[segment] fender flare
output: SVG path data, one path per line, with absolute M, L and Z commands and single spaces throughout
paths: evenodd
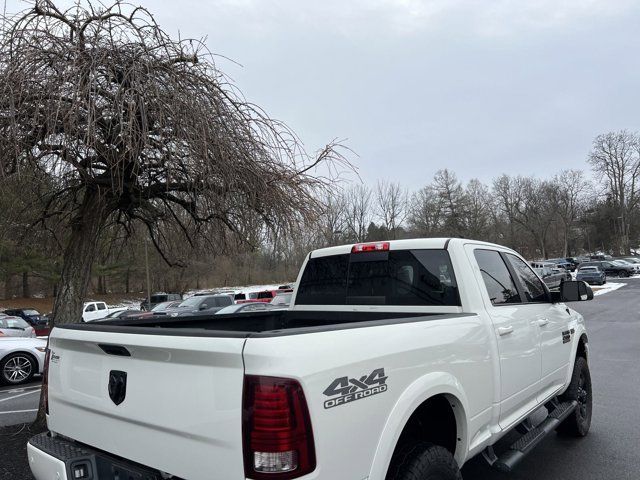
M 410 417 L 423 402 L 437 395 L 445 395 L 452 405 L 456 420 L 458 441 L 455 456 L 456 460 L 460 466 L 466 458 L 468 446 L 467 433 L 467 420 L 468 404 L 467 397 L 462 386 L 454 376 L 445 372 L 431 372 L 417 379 L 406 388 L 399 397 L 388 416 L 376 448 L 369 476 L 369 480 L 383 480 L 385 476 L 399 438 Z
M 589 360 L 588 343 L 588 336 L 585 329 L 582 325 L 576 328 L 575 337 L 577 340 L 573 342 L 572 348 L 572 352 L 570 360 L 570 368 L 568 369 L 567 378 L 565 382 L 566 387 L 559 393 L 563 393 L 569 385 L 571 381 L 574 367 L 580 343 L 584 342 L 586 346 L 587 360 Z

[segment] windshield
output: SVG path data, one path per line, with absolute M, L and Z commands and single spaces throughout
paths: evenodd
M 596 272 L 598 271 L 597 267 L 584 267 L 578 270 L 581 272 L 588 272 L 586 273 L 592 272 Z
M 275 296 L 271 303 L 273 305 L 286 305 L 290 304 L 292 296 L 291 292 L 286 294 L 280 294 Z
M 30 325 L 20 317 L 3 317 L 0 321 L 0 327 L 4 324 L 3 328 L 14 329 L 21 329 L 23 330 L 30 327 Z
M 183 301 L 179 306 L 180 308 L 187 307 L 194 307 L 200 304 L 203 299 L 207 298 L 208 297 L 199 296 L 195 296 Z
M 23 310 L 23 312 L 25 315 L 32 316 L 39 316 L 40 314 L 37 310 L 31 309 L 25 309 L 27 310 Z

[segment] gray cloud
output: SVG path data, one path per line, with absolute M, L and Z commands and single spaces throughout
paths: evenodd
M 506 1 L 416 0 L 341 1 L 257 0 L 176 1 L 158 0 L 144 2 L 168 32 L 197 37 L 206 36 L 211 50 L 241 63 L 242 67 L 220 57 L 219 66 L 233 78 L 247 97 L 296 130 L 311 151 L 332 138 L 346 138 L 359 157 L 356 162 L 365 181 L 388 178 L 415 188 L 429 181 L 436 169 L 449 167 L 465 180 L 475 177 L 487 181 L 500 172 L 545 175 L 563 168 L 586 168 L 585 159 L 594 135 L 613 129 L 638 129 L 637 113 L 639 75 L 634 53 L 640 41 L 636 28 L 640 19 L 640 4 L 631 1 L 571 0 Z M 8 9 L 17 8 L 14 2 L 8 2 Z

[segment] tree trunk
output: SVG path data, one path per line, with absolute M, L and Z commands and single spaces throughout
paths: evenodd
M 54 324 L 67 323 L 77 323 L 81 321 L 83 304 L 91 277 L 91 269 L 97 253 L 99 234 L 105 223 L 108 212 L 104 199 L 96 192 L 87 192 L 79 211 L 71 222 L 71 232 L 64 253 L 63 266 L 57 294 L 49 326 L 53 328 Z M 46 420 L 44 408 L 44 389 L 42 389 L 37 417 L 33 424 L 33 428 L 39 428 L 43 431 L 46 427 Z
M 91 268 L 96 256 L 100 231 L 105 223 L 107 210 L 104 204 L 104 200 L 97 194 L 90 194 L 84 201 L 71 225 L 71 231 L 64 254 L 63 266 L 58 294 L 55 300 L 52 318 L 52 323 L 77 323 L 81 321 L 82 306 L 86 296 L 88 287 L 91 277 Z
M 30 298 L 29 278 L 28 271 L 23 271 L 22 274 L 22 297 L 25 298 Z
M 12 297 L 12 282 L 13 276 L 9 274 L 5 277 L 5 289 L 4 298 L 8 300 Z

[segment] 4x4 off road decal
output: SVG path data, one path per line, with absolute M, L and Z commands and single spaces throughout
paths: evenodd
M 384 368 L 379 368 L 367 375 L 364 375 L 358 378 L 341 377 L 334 380 L 324 392 L 324 396 L 333 397 L 324 402 L 324 408 L 327 409 L 331 408 L 362 399 L 387 391 L 388 387 L 386 384 L 387 377 L 384 372 Z

